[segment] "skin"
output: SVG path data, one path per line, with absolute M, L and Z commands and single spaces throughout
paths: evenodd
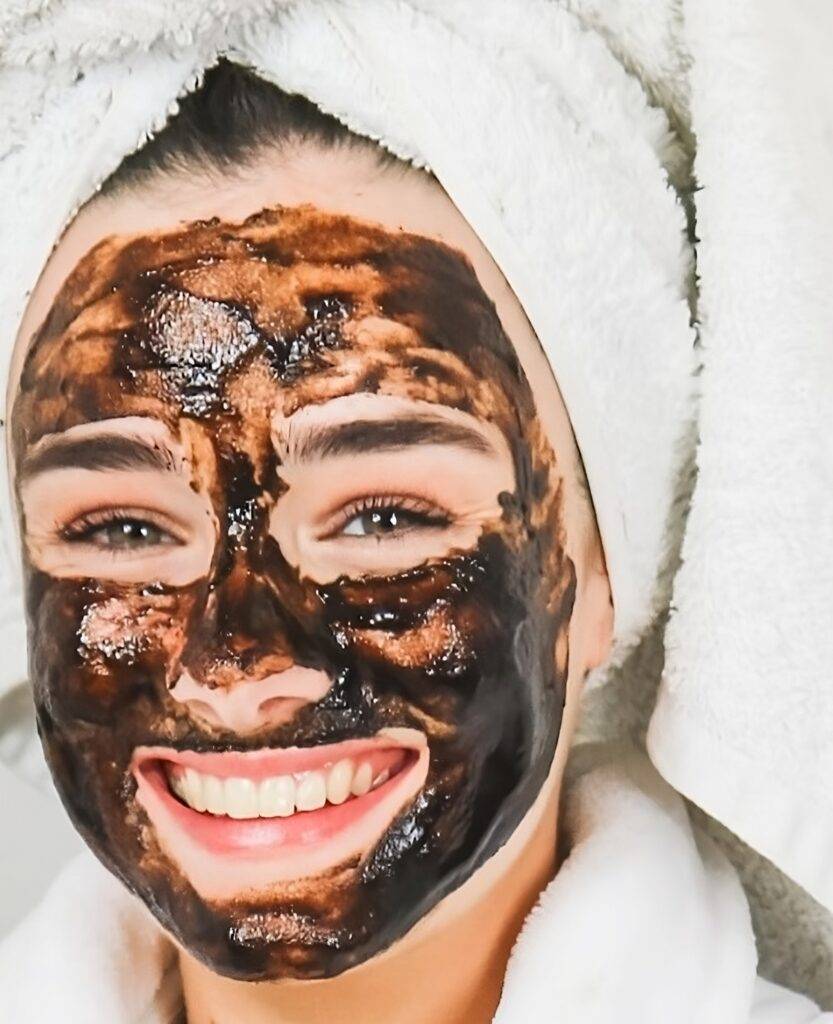
M 532 868 L 519 874 L 487 943 L 500 962 L 523 912 L 554 866 L 553 813 L 561 758 L 555 756 L 565 699 L 604 652 L 610 629 L 609 592 L 592 517 L 581 494 L 567 417 L 522 311 L 484 250 L 443 194 L 418 175 L 375 177 L 362 157 L 301 151 L 208 189 L 197 179 L 172 202 L 164 188 L 94 204 L 74 222 L 44 274 L 21 329 L 20 377 L 13 385 L 12 436 L 27 566 L 33 676 L 45 748 L 67 808 L 90 845 L 145 900 L 186 951 L 186 991 L 212 988 L 191 955 L 208 965 L 210 978 L 314 978 L 375 965 L 390 980 L 392 951 L 423 948 L 476 923 L 483 903 L 471 895 L 487 875 L 495 880 L 533 849 Z M 131 784 L 130 755 L 142 743 L 214 749 L 302 746 L 375 733 L 390 726 L 422 732 L 431 754 L 425 782 L 367 853 L 303 879 L 265 879 L 242 894 L 200 872 L 153 830 Z M 162 472 L 168 502 L 157 522 L 186 524 L 188 542 L 111 563 L 55 527 L 72 517 L 65 495 L 103 490 L 99 498 L 128 509 L 139 494 L 157 493 Z M 345 480 L 370 480 L 374 471 L 387 481 L 408 478 L 423 504 L 399 508 L 413 517 L 398 544 L 359 542 L 345 527 L 371 510 L 335 500 Z M 56 468 L 54 442 L 87 438 L 104 423 L 110 437 L 140 438 L 166 451 L 167 468 Z M 342 458 L 309 458 L 309 437 L 358 420 L 371 436 L 380 423 L 420 422 L 407 444 L 377 438 L 372 454 L 360 438 Z M 220 353 L 220 373 L 205 373 L 204 338 Z M 442 528 L 425 522 L 440 507 L 454 509 Z M 472 1000 L 446 993 L 444 1005 L 471 1011 Z M 252 626 L 254 609 L 270 609 L 265 622 Z M 212 1014 L 225 995 L 213 990 Z M 512 644 L 519 631 L 533 643 Z

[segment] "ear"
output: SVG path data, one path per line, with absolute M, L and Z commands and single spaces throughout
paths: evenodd
M 614 611 L 609 577 L 600 545 L 576 565 L 576 596 L 569 630 L 570 674 L 576 682 L 582 681 L 589 672 L 603 663 L 609 656 L 612 644 L 614 617 Z
M 588 606 L 591 610 L 592 623 L 589 630 L 587 658 L 587 671 L 597 668 L 607 660 L 611 652 L 614 622 L 614 609 L 609 578 L 606 567 L 602 565 L 601 570 L 591 569 L 587 584 L 588 598 Z

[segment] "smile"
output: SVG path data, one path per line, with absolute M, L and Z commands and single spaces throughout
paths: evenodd
M 371 738 L 305 748 L 268 748 L 247 752 L 202 753 L 158 747 L 137 748 L 131 767 L 137 783 L 137 799 L 151 820 L 161 844 L 183 867 L 214 859 L 224 861 L 243 857 L 249 864 L 252 885 L 257 887 L 319 873 L 368 854 L 398 815 L 416 797 L 427 776 L 428 750 L 424 735 L 412 729 L 388 729 Z
M 377 789 L 398 774 L 408 755 L 399 749 L 374 752 L 357 762 L 346 757 L 321 769 L 286 775 L 272 775 L 260 781 L 245 777 L 223 778 L 176 765 L 165 765 L 169 788 L 181 801 L 197 812 L 243 820 L 282 817 L 319 810 L 327 804 L 338 806 L 350 799 L 360 798 Z

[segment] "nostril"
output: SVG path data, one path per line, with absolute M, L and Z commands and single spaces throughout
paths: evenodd
M 274 715 L 279 715 L 282 719 L 292 715 L 310 701 L 304 698 L 300 698 L 276 696 L 267 699 L 260 702 L 258 706 L 258 710 L 264 717 L 268 718 Z
M 184 702 L 189 712 L 194 717 L 199 718 L 213 726 L 219 727 L 223 727 L 223 721 L 212 706 L 206 701 L 195 699 L 191 699 Z

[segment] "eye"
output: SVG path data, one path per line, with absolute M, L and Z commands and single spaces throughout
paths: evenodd
M 412 499 L 368 498 L 352 505 L 341 513 L 341 525 L 333 531 L 332 536 L 385 538 L 399 536 L 417 530 L 436 530 L 447 526 L 449 522 L 448 515 Z
M 132 551 L 180 543 L 179 539 L 159 524 L 139 516 L 115 512 L 91 513 L 62 530 L 64 540 L 71 543 L 79 543 L 116 552 L 121 551 Z

